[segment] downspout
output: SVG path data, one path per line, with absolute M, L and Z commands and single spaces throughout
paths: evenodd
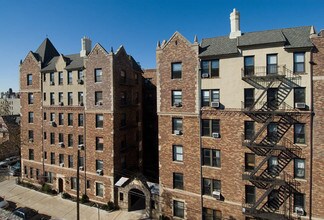
M 312 197 L 313 191 L 312 193 L 313 179 L 313 122 L 315 114 L 314 109 L 314 104 L 313 95 L 314 97 L 313 90 L 313 51 L 311 51 L 310 54 L 311 58 L 310 67 L 310 81 L 311 79 L 310 88 L 310 95 L 311 93 L 310 101 L 311 111 L 310 130 L 310 182 L 309 189 L 310 193 L 309 198 L 309 219 L 311 220 L 312 218 Z

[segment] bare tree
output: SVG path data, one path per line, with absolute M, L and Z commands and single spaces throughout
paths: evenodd
M 10 105 L 8 100 L 6 99 L 0 99 L 0 116 L 9 115 L 10 115 Z

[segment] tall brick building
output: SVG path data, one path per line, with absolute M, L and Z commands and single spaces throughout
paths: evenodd
M 241 219 L 262 218 L 266 219 L 303 218 L 324 219 L 323 205 L 324 201 L 323 172 L 323 106 L 323 51 L 324 39 L 321 33 L 318 37 L 312 26 L 291 28 L 245 33 L 241 33 L 239 13 L 234 9 L 230 16 L 231 24 L 231 33 L 227 36 L 202 39 L 200 45 L 195 37 L 193 44 L 177 32 L 167 41 L 158 44 L 156 51 L 157 63 L 157 105 L 159 136 L 159 157 L 160 211 L 165 217 L 177 219 Z
M 82 49 L 79 54 L 64 55 L 59 53 L 49 39 L 45 39 L 35 52 L 30 51 L 20 66 L 20 82 L 21 102 L 22 178 L 36 184 L 45 181 L 58 191 L 76 195 L 77 179 L 77 168 L 80 172 L 80 195 L 87 194 L 90 200 L 103 203 L 116 200 L 116 191 L 114 185 L 118 178 L 142 171 L 142 70 L 132 56 L 128 55 L 122 46 L 115 52 L 108 52 L 98 43 L 91 49 L 91 40 L 87 38 L 81 39 Z M 80 154 L 78 159 L 78 150 Z

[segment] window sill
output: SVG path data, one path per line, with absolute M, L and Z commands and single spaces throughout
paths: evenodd
M 308 182 L 305 178 L 301 178 L 295 177 L 294 180 L 302 182 Z
M 292 74 L 297 75 L 307 75 L 307 73 L 305 72 L 295 72 Z
M 209 168 L 217 170 L 221 170 L 221 167 L 207 166 L 209 165 L 202 165 L 203 168 Z
M 183 161 L 178 161 L 174 160 L 172 161 L 176 164 L 180 164 L 183 165 L 184 164 Z
M 293 143 L 296 145 L 302 147 L 307 147 L 308 145 L 304 143 Z

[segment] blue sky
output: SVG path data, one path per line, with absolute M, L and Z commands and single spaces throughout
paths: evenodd
M 116 50 L 121 44 L 144 68 L 155 68 L 155 48 L 158 40 L 168 39 L 176 31 L 182 33 L 188 40 L 193 41 L 194 35 L 198 36 L 199 41 L 203 38 L 228 35 L 230 31 L 229 15 L 234 7 L 241 13 L 241 32 L 247 32 L 310 25 L 314 25 L 316 30 L 324 29 L 324 0 L 318 0 L 204 0 L 80 0 L 76 1 L 58 0 L 30 0 L 26 1 L 10 0 L 0 0 L 0 47 L 1 51 L 0 64 L 0 91 L 7 91 L 10 86 L 15 91 L 19 91 L 19 62 L 26 56 L 29 51 L 35 51 L 44 39 L 48 37 L 60 53 L 65 54 L 79 53 L 81 45 L 80 40 L 83 36 L 89 36 L 94 44 L 98 42 L 108 50 L 112 47 Z

